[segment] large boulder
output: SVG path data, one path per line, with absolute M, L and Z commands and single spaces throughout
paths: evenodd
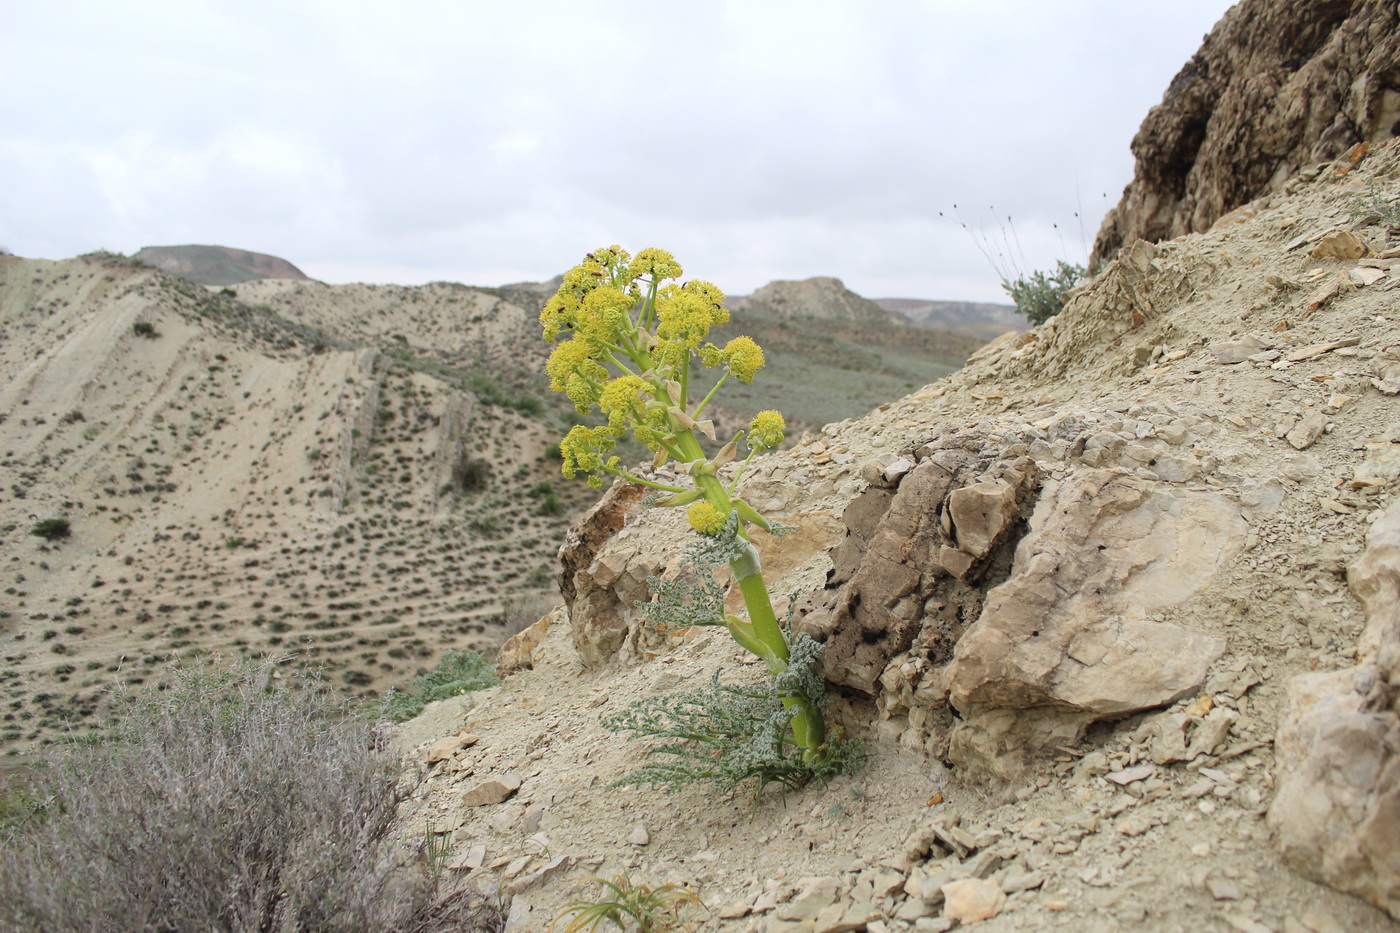
M 1092 262 L 1106 260 L 1135 239 L 1157 241 L 1207 229 L 1227 212 L 1284 186 L 1293 176 L 1321 161 L 1335 159 L 1362 143 L 1374 143 L 1400 134 L 1400 10 L 1392 0 L 1319 0 L 1315 2 L 1244 0 L 1229 10 L 1150 112 L 1131 143 L 1136 162 L 1134 178 L 1102 224 L 1094 246 Z
M 1289 865 L 1300 873 L 1356 895 L 1400 918 L 1400 501 L 1396 501 L 1371 528 L 1366 551 L 1349 572 L 1350 587 L 1366 609 L 1367 623 L 1358 646 L 1358 664 L 1345 670 L 1299 676 L 1290 684 L 1288 704 L 1276 738 L 1278 791 L 1268 818 L 1277 835 L 1277 843 Z

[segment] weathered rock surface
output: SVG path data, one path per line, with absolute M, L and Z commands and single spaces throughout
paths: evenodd
M 1395 63 L 1400 60 L 1400 10 L 1389 0 L 1335 0 L 1307 3 L 1280 3 L 1273 0 L 1245 0 L 1228 11 L 1147 116 L 1132 143 L 1136 161 L 1134 178 L 1099 229 L 1091 262 L 1106 260 L 1135 239 L 1157 241 L 1207 229 L 1227 212 L 1286 185 L 1301 170 L 1339 156 L 1358 143 L 1375 143 L 1400 133 L 1400 86 Z
M 522 631 L 509 638 L 502 646 L 496 655 L 496 674 L 499 679 L 503 679 L 513 673 L 523 670 L 532 669 L 534 665 L 534 655 L 552 625 L 568 618 L 562 606 L 556 608 Z
M 1366 552 L 1350 571 L 1350 587 L 1366 608 L 1367 624 L 1358 646 L 1358 665 L 1345 670 L 1299 676 L 1290 685 L 1288 706 L 1277 736 L 1278 793 L 1268 815 L 1285 858 L 1296 871 L 1360 896 L 1400 919 L 1400 755 L 1400 502 L 1395 503 L 1372 525 Z
M 613 657 L 626 639 L 636 611 L 632 604 L 649 596 L 646 580 L 656 566 L 634 566 L 630 562 L 637 552 L 608 551 L 607 544 L 624 526 L 628 515 L 638 508 L 646 490 L 642 487 L 618 481 L 570 530 L 559 552 L 560 568 L 558 581 L 571 621 L 575 644 L 584 663 L 595 666 Z
M 966 437 L 949 435 L 923 445 L 911 455 L 919 464 L 901 478 L 897 490 L 873 486 L 852 502 L 844 514 L 849 534 L 835 552 L 825 591 L 799 609 L 799 629 L 827 643 L 822 662 L 830 680 L 872 696 L 879 694 L 877 682 L 892 658 L 912 649 L 933 664 L 945 663 L 964 628 L 979 612 L 985 590 L 978 585 L 1000 555 L 1003 574 L 1017 527 L 1028 514 L 1039 472 L 1028 457 L 976 454 L 960 446 Z

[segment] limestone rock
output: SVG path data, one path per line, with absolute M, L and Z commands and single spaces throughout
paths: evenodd
M 1007 896 L 998 885 L 992 882 L 974 878 L 969 878 L 951 882 L 942 886 L 944 901 L 943 917 L 966 924 L 988 919 L 998 915 L 1006 906 Z
M 618 480 L 608 491 L 569 531 L 559 553 L 560 564 L 559 585 L 569 613 L 575 645 L 585 665 L 596 666 L 612 658 L 626 639 L 634 610 L 633 603 L 647 597 L 646 578 L 655 568 L 629 564 L 636 552 L 609 546 L 613 537 L 624 527 L 628 515 L 639 507 L 646 488 Z
M 830 680 L 875 696 L 878 681 L 891 659 L 915 646 L 935 663 L 945 662 L 966 622 L 979 611 L 984 592 L 974 586 L 997 558 L 1008 559 L 1015 530 L 1027 514 L 1040 472 L 1028 457 L 974 454 L 963 448 L 959 435 L 947 435 L 915 452 L 916 466 L 903 477 L 896 490 L 872 486 L 850 503 L 844 517 L 848 535 L 832 555 L 833 565 L 825 590 L 798 608 L 799 629 L 827 642 L 822 662 Z
M 1328 233 L 1309 254 L 1314 259 L 1328 259 L 1345 260 L 1362 258 L 1369 253 L 1368 247 L 1356 234 L 1345 230 Z
M 1351 589 L 1366 608 L 1367 622 L 1358 646 L 1359 665 L 1342 671 L 1303 675 L 1291 681 L 1287 706 L 1276 739 L 1278 791 L 1268 815 L 1286 862 L 1298 872 L 1356 895 L 1400 918 L 1400 779 L 1400 502 L 1395 503 L 1372 525 L 1366 551 L 1349 573 Z
M 1286 436 L 1288 443 L 1296 449 L 1302 450 L 1310 446 L 1323 434 L 1326 427 L 1326 419 L 1320 412 L 1313 410 L 1308 412 Z
M 554 610 L 507 640 L 498 652 L 496 662 L 496 674 L 499 679 L 504 679 L 511 674 L 523 670 L 533 669 L 535 653 L 552 625 L 563 618 L 563 611 L 561 607 Z
M 463 807 L 472 807 L 494 805 L 505 801 L 517 791 L 522 783 L 518 775 L 506 774 L 498 778 L 494 778 L 483 781 L 464 792 L 461 801 Z
M 1359 142 L 1374 143 L 1396 135 L 1400 109 L 1390 76 L 1400 55 L 1400 8 L 1387 0 L 1364 0 L 1352 3 L 1284 3 L 1273 0 L 1244 0 L 1227 12 L 1148 115 L 1131 144 L 1136 159 L 1134 179 L 1104 221 L 1097 236 L 1090 265 L 1110 258 L 1123 246 L 1139 238 L 1156 241 L 1205 230 L 1228 211 L 1285 186 L 1299 171 L 1342 155 Z
M 954 737 L 954 757 L 971 764 L 1013 741 L 1006 729 L 1041 730 L 1040 743 L 1055 735 L 1072 737 L 1088 722 L 1170 703 L 1198 689 L 1225 646 L 1219 639 L 1153 620 L 1149 616 L 1202 590 L 1242 545 L 1246 527 L 1237 505 L 1223 495 L 1187 491 L 1101 470 L 1083 470 L 1044 493 L 1016 554 L 1010 579 L 989 593 L 981 616 L 958 643 L 947 673 L 951 701 L 966 718 Z M 1037 716 L 1007 719 L 1005 711 L 1037 709 Z

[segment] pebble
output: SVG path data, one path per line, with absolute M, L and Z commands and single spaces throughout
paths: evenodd
M 1243 897 L 1243 893 L 1237 885 L 1230 881 L 1222 879 L 1210 878 L 1206 884 L 1208 891 L 1215 900 L 1223 901 L 1227 900 L 1232 901 L 1239 900 Z
M 651 841 L 649 831 L 644 823 L 638 823 L 627 837 L 627 842 L 631 845 L 640 847 L 649 845 Z

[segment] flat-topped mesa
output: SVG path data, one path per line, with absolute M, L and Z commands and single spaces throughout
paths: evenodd
M 178 246 L 146 246 L 137 252 L 133 258 L 169 273 L 205 286 L 225 286 L 263 279 L 281 279 L 311 281 L 309 277 L 289 261 L 272 255 L 215 245 L 182 245 Z

